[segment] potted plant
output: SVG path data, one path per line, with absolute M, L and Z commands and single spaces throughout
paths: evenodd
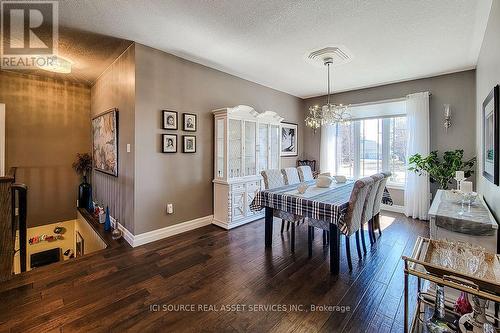
M 80 177 L 82 177 L 82 182 L 79 186 L 78 197 L 78 207 L 88 209 L 92 209 L 92 188 L 88 181 L 88 176 L 92 168 L 92 159 L 89 153 L 77 153 L 77 157 L 75 162 L 72 165 L 73 168 Z
M 408 170 L 416 173 L 420 175 L 425 172 L 429 175 L 431 183 L 437 183 L 441 189 L 446 190 L 454 177 L 456 171 L 464 171 L 465 177 L 470 177 L 474 172 L 473 168 L 476 161 L 476 157 L 463 161 L 463 155 L 464 151 L 459 149 L 460 150 L 448 151 L 444 152 L 442 159 L 439 158 L 438 151 L 432 151 L 429 156 L 423 157 L 419 154 L 412 155 L 409 159 L 409 166 Z

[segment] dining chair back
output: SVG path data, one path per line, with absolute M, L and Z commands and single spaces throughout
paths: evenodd
M 261 173 L 262 176 L 264 181 L 264 185 L 265 189 L 271 189 L 284 186 L 286 185 L 283 175 L 280 169 L 269 169 L 267 170 L 263 170 Z
M 285 168 L 281 170 L 284 178 L 285 182 L 286 185 L 290 185 L 297 184 L 301 182 L 299 176 L 297 169 L 293 167 L 288 167 L 290 168 Z
M 312 171 L 310 166 L 304 165 L 305 166 L 301 166 L 297 167 L 297 169 L 299 176 L 301 182 L 309 181 L 314 179 Z
M 393 174 L 390 172 L 381 172 L 384 177 L 380 182 L 378 188 L 375 199 L 373 209 L 373 213 L 372 215 L 374 216 L 380 213 L 382 200 L 384 191 L 386 187 L 388 179 Z
M 349 235 L 351 235 L 360 229 L 362 225 L 364 216 L 366 200 L 368 196 L 371 191 L 372 186 L 374 182 L 374 179 L 370 177 L 364 177 L 356 181 L 352 190 L 347 211 L 344 217 L 344 222 L 348 225 Z

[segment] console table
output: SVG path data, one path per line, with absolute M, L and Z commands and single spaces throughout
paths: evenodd
M 469 212 L 467 205 L 464 205 L 465 214 L 459 214 L 462 208 L 460 203 L 452 202 L 445 200 L 445 190 L 438 190 L 429 210 L 430 224 L 430 238 L 435 240 L 440 239 L 447 239 L 457 241 L 463 241 L 484 247 L 489 252 L 494 253 L 498 253 L 498 224 L 481 196 L 478 196 L 475 203 L 473 203 Z

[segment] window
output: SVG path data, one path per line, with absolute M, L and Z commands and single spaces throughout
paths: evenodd
M 387 170 L 392 172 L 392 176 L 389 180 L 389 185 L 404 186 L 406 179 L 406 145 L 407 141 L 406 132 L 406 116 L 395 116 L 380 118 L 361 119 L 342 124 L 338 124 L 334 125 L 334 134 L 330 139 L 336 141 L 331 143 L 335 149 L 335 160 L 332 166 L 334 173 L 356 178 L 360 177 L 369 176 L 379 172 Z

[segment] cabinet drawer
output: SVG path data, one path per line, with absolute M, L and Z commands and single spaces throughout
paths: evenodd
M 236 192 L 237 192 L 245 191 L 245 184 L 243 183 L 239 184 L 235 184 L 231 185 L 231 191 Z

